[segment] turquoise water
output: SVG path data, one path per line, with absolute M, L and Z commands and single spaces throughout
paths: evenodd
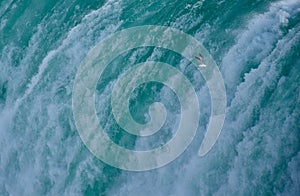
M 296 0 L 268 1 L 250 0 L 154 1 L 73 1 L 1 0 L 0 6 L 0 195 L 234 195 L 300 195 L 300 189 L 300 40 L 300 2 Z M 155 101 L 159 101 L 166 105 L 168 116 L 166 122 L 158 133 L 148 138 L 141 138 L 128 134 L 118 126 L 111 113 L 110 98 L 112 85 L 123 72 L 134 64 L 148 60 L 159 60 L 171 64 L 187 76 L 193 85 L 199 99 L 201 113 L 197 134 L 192 143 L 180 157 L 164 167 L 144 172 L 136 172 L 124 171 L 110 166 L 97 159 L 85 146 L 80 138 L 75 125 L 72 110 L 72 90 L 76 73 L 82 61 L 90 49 L 103 39 L 119 30 L 140 25 L 161 25 L 175 28 L 193 36 L 205 46 L 217 63 L 224 79 L 227 95 L 227 114 L 221 134 L 212 150 L 205 157 L 198 157 L 197 153 L 204 135 L 209 118 L 211 109 L 209 91 L 201 74 L 185 59 L 169 50 L 151 47 L 139 48 L 124 53 L 113 61 L 97 85 L 96 98 L 96 108 L 98 116 L 107 133 L 114 142 L 129 149 L 147 150 L 157 147 L 171 139 L 180 118 L 180 108 L 177 97 L 171 89 L 157 82 L 152 82 L 139 86 L 133 93 L 130 103 L 130 111 L 137 122 L 144 123 L 149 120 L 148 106 Z

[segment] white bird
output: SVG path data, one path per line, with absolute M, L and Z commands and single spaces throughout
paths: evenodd
M 199 53 L 199 56 L 195 56 L 195 57 L 198 61 L 199 63 L 199 67 L 204 68 L 207 66 L 203 63 L 203 58 Z

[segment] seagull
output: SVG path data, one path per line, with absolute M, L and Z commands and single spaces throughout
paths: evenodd
M 195 57 L 198 61 L 199 63 L 199 67 L 204 68 L 207 66 L 203 63 L 203 58 L 200 53 L 199 56 L 195 56 Z

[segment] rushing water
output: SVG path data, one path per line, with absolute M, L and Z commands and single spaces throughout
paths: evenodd
M 153 1 L 75 0 L 71 1 L 1 0 L 0 7 L 0 195 L 258 195 L 300 195 L 300 35 L 300 0 L 269 1 L 265 0 L 247 0 Z M 111 113 L 111 87 L 121 73 L 134 64 L 148 60 L 160 60 L 171 64 L 190 78 L 200 101 L 201 114 L 197 133 L 192 143 L 182 155 L 171 163 L 161 168 L 144 172 L 136 172 L 124 171 L 110 166 L 97 159 L 84 145 L 76 129 L 72 111 L 72 91 L 76 73 L 82 61 L 90 49 L 106 37 L 119 30 L 140 25 L 161 25 L 175 28 L 193 36 L 202 43 L 214 58 L 223 76 L 227 93 L 227 113 L 223 129 L 213 149 L 205 157 L 198 157 L 197 153 L 205 132 L 210 113 L 210 101 L 209 92 L 200 73 L 177 54 L 161 48 L 148 47 L 135 49 L 124 54 L 114 60 L 98 83 L 96 94 L 96 108 L 101 124 L 106 127 L 106 132 L 115 143 L 130 149 L 150 149 L 161 145 L 171 138 L 180 118 L 180 107 L 176 95 L 167 87 L 155 82 L 142 85 L 134 91 L 130 104 L 133 117 L 139 122 L 144 123 L 149 120 L 146 108 L 156 100 L 164 103 L 168 111 L 168 117 L 161 131 L 153 137 L 147 139 L 135 137 L 125 132 L 118 126 Z

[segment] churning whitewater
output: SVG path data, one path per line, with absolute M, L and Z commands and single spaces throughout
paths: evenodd
M 300 195 L 300 27 L 300 0 L 278 0 L 274 1 L 242 0 L 139 1 L 127 0 L 65 1 L 1 0 L 0 5 L 0 195 L 184 195 Z M 165 166 L 147 171 L 135 172 L 123 170 L 112 166 L 97 158 L 84 143 L 78 131 L 72 107 L 72 97 L 76 74 L 89 52 L 99 43 L 115 33 L 122 30 L 143 25 L 150 25 L 170 27 L 190 35 L 205 47 L 218 66 L 226 88 L 226 116 L 222 130 L 215 144 L 204 157 L 198 156 L 198 151 L 206 133 L 213 110 L 211 94 L 205 77 L 190 60 L 171 50 L 156 46 L 139 47 L 123 52 L 109 63 L 97 82 L 94 97 L 95 112 L 105 133 L 116 144 L 130 150 L 144 151 L 160 147 L 172 140 L 181 121 L 181 101 L 172 88 L 157 81 L 152 81 L 138 85 L 130 94 L 128 105 L 132 117 L 137 123 L 145 124 L 152 120 L 150 106 L 157 102 L 164 106 L 165 121 L 157 132 L 151 136 L 143 137 L 131 134 L 120 126 L 111 105 L 113 89 L 119 78 L 126 74 L 139 63 L 158 61 L 170 65 L 188 79 L 195 92 L 200 110 L 196 134 L 191 143 L 182 154 Z M 131 75 L 133 81 L 149 76 L 141 71 Z M 165 36 L 163 42 L 174 43 L 174 36 Z M 199 69 L 209 69 L 205 56 L 201 57 L 206 66 Z M 120 47 L 117 42 L 112 44 L 112 48 Z M 114 158 L 121 156 L 109 151 Z

